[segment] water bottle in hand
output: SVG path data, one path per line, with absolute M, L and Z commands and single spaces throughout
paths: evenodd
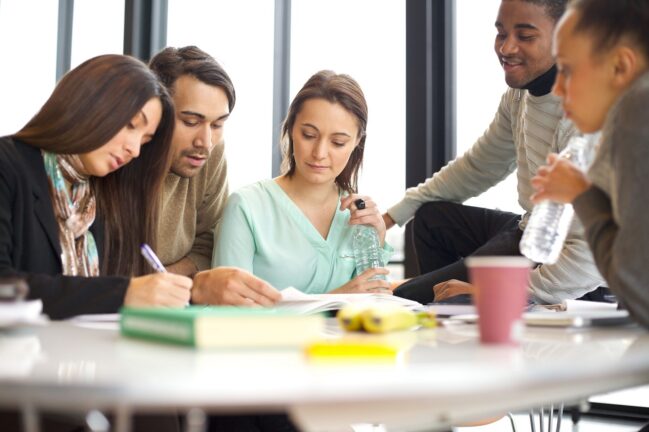
M 538 263 L 551 264 L 556 262 L 560 254 L 574 216 L 574 210 L 571 204 L 565 204 L 547 200 L 541 202 L 534 207 L 523 234 L 520 244 L 521 253 L 531 260 Z M 567 159 L 584 172 L 592 161 L 593 149 L 591 141 L 585 136 L 579 135 L 572 138 L 559 156 Z
M 356 269 L 356 274 L 359 275 L 370 268 L 381 268 L 385 266 L 382 257 L 380 242 L 377 230 L 373 226 L 367 225 L 354 225 L 352 229 L 352 246 Z M 387 280 L 386 276 L 382 274 L 377 274 L 369 280 Z M 364 208 L 365 202 L 359 199 L 355 203 L 358 209 Z

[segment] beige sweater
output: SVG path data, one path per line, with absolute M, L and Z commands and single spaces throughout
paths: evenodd
M 400 226 L 407 223 L 421 205 L 429 201 L 442 200 L 461 202 L 478 195 L 501 181 L 517 169 L 518 191 L 518 202 L 526 212 L 521 223 L 523 230 L 533 206 L 530 197 L 533 192 L 530 181 L 540 166 L 544 165 L 548 153 L 561 151 L 575 132 L 572 123 L 564 119 L 559 99 L 552 94 L 536 97 L 524 90 L 508 89 L 503 96 L 495 117 L 489 127 L 471 148 L 418 186 L 408 189 L 403 199 L 387 211 Z M 604 283 L 593 262 L 593 257 L 583 236 L 583 230 L 576 217 L 557 264 L 539 266 L 532 272 L 530 289 L 535 301 L 542 303 L 557 303 L 563 300 L 577 298 Z
M 224 147 L 222 143 L 213 149 L 205 165 L 197 175 L 191 178 L 182 178 L 172 173 L 168 174 L 165 180 L 160 221 L 158 228 L 157 248 L 160 259 L 164 265 L 170 265 L 187 256 L 195 264 L 199 271 L 210 268 L 212 256 L 214 231 L 221 219 L 225 202 L 228 196 L 227 167 L 224 155 Z

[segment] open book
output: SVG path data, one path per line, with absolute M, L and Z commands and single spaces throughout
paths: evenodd
M 293 287 L 289 287 L 281 291 L 282 295 L 282 300 L 275 305 L 277 309 L 306 314 L 316 313 L 339 309 L 349 304 L 362 303 L 385 303 L 398 304 L 412 309 L 423 307 L 422 303 L 388 294 L 373 293 L 351 294 L 307 294 L 300 291 Z

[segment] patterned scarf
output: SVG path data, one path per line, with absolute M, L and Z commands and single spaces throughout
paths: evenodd
M 96 210 L 95 199 L 90 188 L 89 177 L 79 174 L 73 166 L 81 164 L 77 155 L 58 155 L 42 151 L 50 186 L 50 192 L 59 229 L 59 236 L 62 250 L 61 257 L 64 275 L 77 276 L 99 276 L 98 254 L 94 238 L 89 228 L 95 220 Z M 66 181 L 71 184 L 72 198 L 66 185 Z

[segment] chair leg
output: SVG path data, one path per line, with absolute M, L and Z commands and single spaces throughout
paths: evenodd
M 559 407 L 559 409 L 557 419 L 556 427 L 555 431 L 558 432 L 560 432 L 561 428 L 561 424 L 563 413 L 564 408 L 564 404 L 562 402 Z
M 548 418 L 547 423 L 547 432 L 552 432 L 552 429 L 554 417 L 554 404 L 551 404 L 547 409 L 547 414 Z M 540 432 L 545 432 L 545 418 L 546 408 L 541 406 L 538 410 L 539 412 L 539 417 L 538 421 Z M 558 405 L 558 410 L 555 429 L 555 432 L 560 432 L 562 419 L 564 408 L 563 402 Z M 530 424 L 530 428 L 531 432 L 536 432 L 536 423 L 535 425 L 536 417 L 536 409 L 530 409 L 529 414 Z M 648 430 L 645 432 L 649 432 L 649 428 Z
M 511 426 L 512 426 L 512 430 L 513 432 L 517 432 L 517 431 L 514 419 L 512 413 L 509 413 L 508 411 L 507 416 L 509 418 Z
M 573 424 L 573 425 L 577 425 L 580 419 L 581 415 L 581 414 L 580 410 L 578 406 L 571 408 L 571 420 Z
M 39 414 L 37 410 L 34 406 L 30 405 L 26 405 L 22 407 L 22 414 L 23 430 L 26 432 L 40 432 L 40 419 Z
M 197 408 L 193 408 L 187 413 L 186 417 L 185 432 L 205 432 L 207 428 L 207 416 L 203 410 Z
M 86 429 L 90 432 L 110 432 L 110 423 L 106 417 L 98 410 L 93 410 L 88 412 L 85 418 Z

